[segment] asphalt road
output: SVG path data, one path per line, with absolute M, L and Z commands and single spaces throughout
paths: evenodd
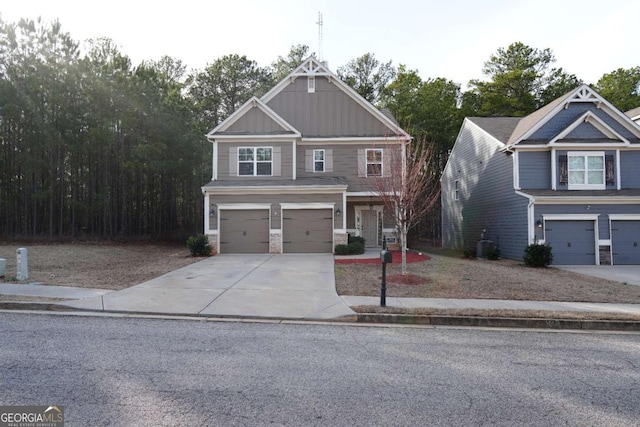
M 0 313 L 0 405 L 65 405 L 66 426 L 314 426 L 429 426 L 518 426 L 597 425 L 636 426 L 640 417 L 640 334 L 632 334 L 444 329 L 331 325 L 217 322 L 194 320 L 167 320 Z

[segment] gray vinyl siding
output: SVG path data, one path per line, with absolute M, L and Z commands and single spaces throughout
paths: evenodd
M 638 214 L 640 211 L 640 205 L 636 204 L 625 204 L 621 205 L 609 204 L 588 204 L 557 204 L 552 205 L 536 204 L 534 208 L 534 223 L 538 220 L 542 220 L 542 215 L 559 214 L 595 214 L 599 215 L 598 219 L 599 239 L 603 240 L 610 239 L 609 214 Z M 537 228 L 535 229 L 536 238 L 540 239 L 544 238 L 541 229 Z
M 237 170 L 230 170 L 230 166 L 237 168 L 237 154 L 231 165 L 230 152 L 230 148 L 247 147 L 275 147 L 280 147 L 280 161 L 278 166 L 276 153 L 274 151 L 273 159 L 272 172 L 275 176 L 264 176 L 264 179 L 274 180 L 283 179 L 293 179 L 292 166 L 293 158 L 291 142 L 267 142 L 259 143 L 236 142 L 232 143 L 218 143 L 218 161 L 217 165 L 218 171 L 217 180 L 240 179 L 244 176 L 237 176 Z M 279 177 L 275 175 L 279 168 Z M 252 176 L 246 178 L 256 178 Z
M 210 203 L 216 204 L 237 204 L 248 203 L 271 204 L 271 229 L 281 229 L 281 212 L 280 203 L 333 203 L 336 208 L 342 208 L 342 193 L 330 194 L 320 194 L 306 193 L 302 188 L 300 193 L 286 194 L 260 194 L 226 195 L 214 195 L 210 196 Z M 343 223 L 342 216 L 338 216 L 334 215 L 334 228 L 338 229 L 342 229 Z
M 257 107 L 254 107 L 244 114 L 225 131 L 225 133 L 230 133 L 239 132 L 246 133 L 267 134 L 277 132 L 283 132 L 286 130 L 275 122 L 261 110 Z
M 442 202 L 443 246 L 456 249 L 474 249 L 484 229 L 484 238 L 498 242 L 504 258 L 520 259 L 527 244 L 527 199 L 516 194 L 513 185 L 513 158 L 498 151 L 504 146 L 469 121 L 465 120 L 442 178 Z M 459 200 L 454 200 L 453 190 L 456 179 L 460 182 Z
M 360 144 L 359 145 L 337 144 L 328 145 L 324 144 L 312 145 L 299 145 L 297 148 L 297 177 L 315 177 L 319 176 L 338 177 L 346 178 L 349 192 L 375 191 L 375 178 L 371 177 L 360 177 L 358 173 L 358 150 L 365 150 L 369 148 L 383 149 L 383 174 L 386 175 L 391 172 L 391 166 L 388 161 L 389 156 L 384 155 L 389 150 L 373 143 L 369 146 Z M 333 171 L 321 172 L 308 172 L 306 166 L 306 151 L 316 149 L 320 149 L 331 150 Z
M 640 188 L 640 151 L 620 151 L 620 164 L 621 184 L 621 188 L 626 189 L 636 189 Z
M 355 101 L 340 88 L 328 81 L 326 77 L 316 76 L 315 81 L 316 87 L 314 93 L 307 93 L 307 77 L 297 78 L 272 99 L 267 104 L 270 108 L 299 131 L 305 137 L 387 136 L 394 133 L 397 129 L 390 129 L 368 111 Z
M 519 171 L 519 183 L 521 189 L 551 189 L 551 153 L 548 151 L 537 151 L 535 152 L 522 152 L 518 153 Z
M 635 139 L 634 135 L 617 121 L 601 109 L 591 103 L 571 103 L 568 108 L 560 110 L 559 112 L 532 135 L 528 140 L 551 140 L 582 115 L 588 111 L 590 111 L 595 115 L 601 119 L 614 130 L 626 138 Z M 597 140 L 602 138 L 602 134 L 598 132 Z M 594 136 L 593 132 L 591 135 Z

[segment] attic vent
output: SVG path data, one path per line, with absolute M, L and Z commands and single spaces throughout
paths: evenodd
M 314 93 L 315 91 L 315 77 L 313 76 L 308 76 L 308 93 Z

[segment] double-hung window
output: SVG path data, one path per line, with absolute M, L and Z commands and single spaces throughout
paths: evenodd
M 272 176 L 273 151 L 271 147 L 242 147 L 238 149 L 238 174 L 242 176 Z
M 570 152 L 567 154 L 568 160 L 568 186 L 569 190 L 590 189 L 592 190 L 605 189 L 606 185 L 605 178 L 605 156 L 604 152 Z
M 382 161 L 383 157 L 383 149 L 366 149 L 366 168 L 367 176 L 383 176 L 383 165 Z
M 314 172 L 325 172 L 325 150 L 323 149 L 315 149 L 314 151 L 313 149 L 314 168 Z
M 454 183 L 454 187 L 453 192 L 454 200 L 459 200 L 459 189 L 460 191 L 459 184 L 459 180 L 455 180 Z

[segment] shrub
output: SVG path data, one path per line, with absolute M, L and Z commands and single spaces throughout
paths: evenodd
M 190 251 L 192 256 L 208 256 L 212 253 L 212 248 L 209 244 L 208 237 L 202 234 L 190 236 L 187 240 L 187 245 Z
M 463 257 L 467 259 L 473 259 L 477 258 L 477 254 L 475 249 L 465 249 L 463 252 Z
M 487 259 L 490 260 L 498 260 L 500 257 L 500 251 L 499 247 L 496 246 L 488 251 L 487 255 Z
M 362 254 L 365 252 L 365 248 L 363 244 L 358 241 L 354 242 L 352 242 L 348 244 L 349 252 L 349 254 Z
M 552 263 L 553 257 L 552 250 L 551 246 L 547 245 L 542 245 L 537 243 L 533 243 L 526 247 L 525 250 L 523 260 L 527 266 L 536 267 L 546 267 Z
M 359 236 L 355 236 L 349 235 L 348 238 L 348 242 L 349 244 L 354 243 L 359 243 L 364 249 L 365 244 L 365 240 L 363 237 Z
M 349 246 L 345 244 L 340 244 L 335 246 L 335 254 L 338 255 L 349 255 Z

